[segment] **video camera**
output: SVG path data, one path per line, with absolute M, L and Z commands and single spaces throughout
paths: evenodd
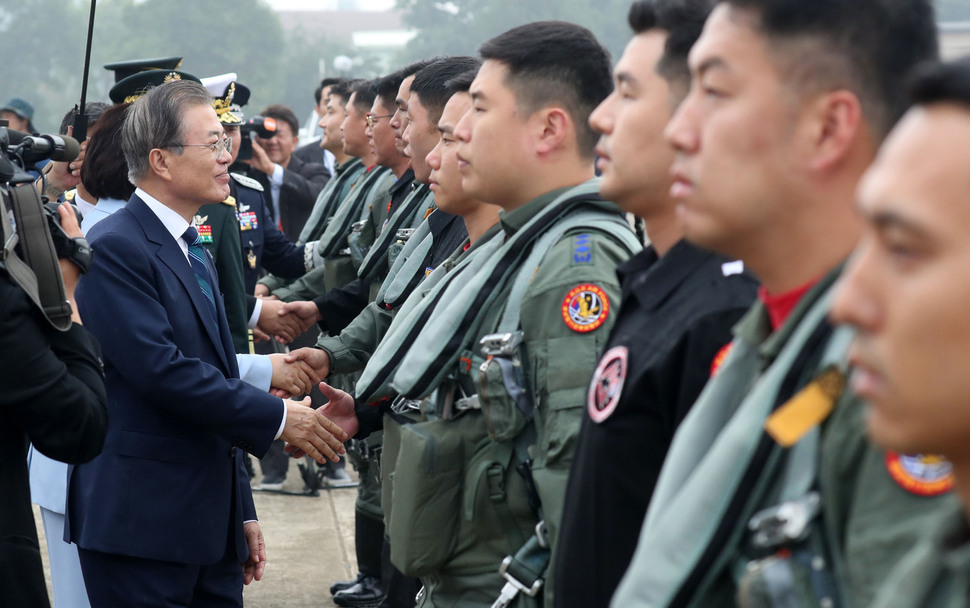
M 9 188 L 24 184 L 32 183 L 35 179 L 28 171 L 35 163 L 44 160 L 71 162 L 81 153 L 78 141 L 67 136 L 39 134 L 33 135 L 12 130 L 0 124 L 0 192 L 6 209 L 11 210 Z M 66 234 L 61 226 L 57 202 L 48 202 L 44 200 L 43 209 L 57 255 L 62 258 L 73 258 L 76 249 L 74 240 Z M 79 223 L 82 219 L 75 208 Z M 36 192 L 32 186 L 27 186 L 32 192 Z M 78 263 L 79 267 L 86 268 L 84 264 Z
M 252 140 L 255 137 L 264 139 L 268 139 L 274 136 L 277 130 L 277 123 L 275 119 L 267 117 L 258 116 L 254 116 L 240 126 L 240 131 L 242 138 L 238 156 L 238 160 L 249 160 L 253 157 Z
M 70 162 L 79 156 L 80 147 L 77 141 L 70 137 L 54 135 L 32 135 L 8 129 L 6 121 L 0 121 L 0 232 L 3 238 L 3 249 L 0 264 L 11 278 L 25 291 L 55 328 L 63 331 L 71 326 L 71 307 L 66 301 L 58 258 L 71 259 L 84 273 L 91 264 L 92 249 L 84 238 L 71 238 L 62 228 L 56 204 L 41 197 L 34 184 L 35 177 L 29 172 L 37 162 L 48 159 L 56 161 Z

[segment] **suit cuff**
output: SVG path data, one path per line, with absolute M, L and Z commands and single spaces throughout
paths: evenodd
M 286 405 L 284 401 L 281 401 L 282 409 L 282 418 L 278 429 L 274 439 L 279 439 L 284 429 L 287 417 Z
M 271 387 L 273 370 L 271 361 L 268 356 L 264 355 L 236 354 L 241 380 L 263 391 L 269 391 Z
M 257 298 L 254 307 L 253 312 L 248 322 L 248 327 L 252 329 L 256 328 L 260 314 L 262 306 L 262 300 L 259 298 Z

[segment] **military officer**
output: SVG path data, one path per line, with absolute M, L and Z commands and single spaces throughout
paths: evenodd
M 895 563 L 955 499 L 947 490 L 945 466 L 890 455 L 867 441 L 858 397 L 844 386 L 848 330 L 832 328 L 827 319 L 833 283 L 859 238 L 860 223 L 853 210 L 856 186 L 882 138 L 905 109 L 902 76 L 938 52 L 932 7 L 926 0 L 868 0 L 802 3 L 773 0 L 724 0 L 715 7 L 689 57 L 693 85 L 665 130 L 676 151 L 671 192 L 680 207 L 687 240 L 742 261 L 763 282 L 758 301 L 736 327 L 731 350 L 675 434 L 649 505 L 634 557 L 611 602 L 616 607 L 687 606 L 868 605 Z
M 586 410 L 569 481 L 556 563 L 556 606 L 585 607 L 607 605 L 636 547 L 636 539 L 659 471 L 675 430 L 716 368 L 732 338 L 731 329 L 755 299 L 757 282 L 743 271 L 743 264 L 700 249 L 684 240 L 677 219 L 676 204 L 669 194 L 673 151 L 662 135 L 671 113 L 689 89 L 687 54 L 700 33 L 711 3 L 704 1 L 641 0 L 632 4 L 628 19 L 635 33 L 614 71 L 615 91 L 591 114 L 590 123 L 600 135 L 597 151 L 601 173 L 600 195 L 643 219 L 651 245 L 618 268 L 623 290 L 617 318 L 586 395 Z
M 970 252 L 966 237 L 970 224 L 965 195 L 965 155 L 970 139 L 970 62 L 962 61 L 925 68 L 912 86 L 915 104 L 889 136 L 860 186 L 857 204 L 865 224 L 861 241 L 838 286 L 832 315 L 835 320 L 853 325 L 857 331 L 850 353 L 853 389 L 868 403 L 867 426 L 873 441 L 898 454 L 920 454 L 896 461 L 898 466 L 919 466 L 934 462 L 928 454 L 943 453 L 951 463 L 962 505 L 918 543 L 887 579 L 873 605 L 882 608 L 933 608 L 966 606 L 970 594 L 970 563 L 967 559 L 970 538 L 966 510 L 970 500 L 965 481 L 968 477 L 967 377 L 964 366 L 970 347 L 963 310 L 966 271 Z

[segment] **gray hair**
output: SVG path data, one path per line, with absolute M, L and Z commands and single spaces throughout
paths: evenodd
M 211 106 L 212 98 L 208 91 L 198 82 L 186 80 L 179 80 L 154 87 L 145 95 L 135 101 L 129 109 L 122 132 L 122 147 L 128 167 L 128 176 L 130 181 L 135 184 L 149 173 L 149 154 L 152 149 L 161 148 L 178 147 L 178 153 L 182 154 L 183 132 L 182 118 L 189 106 L 200 105 Z

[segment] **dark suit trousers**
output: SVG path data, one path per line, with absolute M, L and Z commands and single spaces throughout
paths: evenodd
M 90 602 L 92 608 L 115 608 L 120 606 L 146 608 L 239 608 L 243 607 L 242 592 L 242 570 L 234 551 L 231 547 L 218 563 L 204 566 L 161 561 L 91 551 L 79 548 L 78 552 Z

